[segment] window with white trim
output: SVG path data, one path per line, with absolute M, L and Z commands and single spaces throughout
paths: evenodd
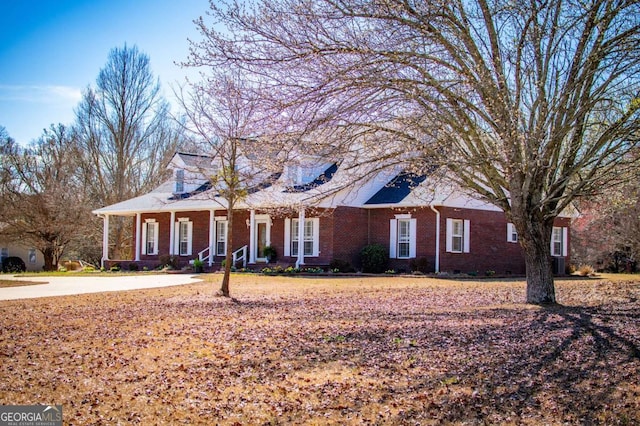
M 560 257 L 561 256 L 567 256 L 567 246 L 568 228 L 564 227 L 553 227 L 551 239 L 551 255 Z
M 514 224 L 512 223 L 507 223 L 507 242 L 516 243 L 518 242 L 518 235 Z
M 227 238 L 227 224 L 228 224 L 227 220 L 216 220 L 216 246 L 215 250 L 217 256 L 226 256 Z
M 314 232 L 314 224 L 312 219 L 305 219 L 303 233 L 303 256 L 313 256 L 313 249 L 315 237 Z M 299 219 L 292 219 L 291 242 L 291 256 L 297 256 L 300 244 L 299 241 Z
M 446 218 L 446 251 L 452 253 L 470 253 L 470 221 L 468 220 Z
M 464 236 L 463 231 L 464 228 L 462 220 L 452 220 L 452 231 L 451 235 L 452 243 L 452 252 L 460 253 L 463 252 L 463 240 Z
M 399 258 L 408 258 L 410 251 L 410 220 L 404 219 L 398 221 L 398 249 L 397 253 Z
M 307 218 L 304 220 L 303 239 L 302 245 L 303 249 L 303 256 L 308 257 L 315 257 L 319 256 L 319 218 Z M 300 245 L 299 236 L 299 219 L 291 219 L 287 218 L 285 221 L 285 256 L 297 257 Z
M 409 214 L 404 214 L 400 215 L 396 215 L 395 218 L 390 220 L 390 241 L 389 250 L 390 258 L 408 259 L 409 258 L 416 258 L 416 248 L 417 220 Z
M 177 254 L 181 256 L 190 256 L 192 253 L 192 242 L 193 226 L 193 222 L 188 220 L 188 218 L 179 218 L 175 225 L 176 229 L 175 235 L 176 241 Z
M 142 230 L 142 242 L 143 240 L 142 254 L 149 255 L 158 255 L 159 225 L 154 219 L 147 219 L 143 225 Z

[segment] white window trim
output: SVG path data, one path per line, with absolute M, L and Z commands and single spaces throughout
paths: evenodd
M 557 257 L 567 257 L 568 253 L 568 227 L 556 227 L 554 226 L 552 231 L 550 247 L 550 251 L 552 256 Z M 557 241 L 554 239 L 555 231 L 557 230 L 561 230 L 560 234 L 561 236 L 560 245 L 561 243 L 561 249 L 559 254 L 554 249 L 554 243 Z
M 417 219 L 412 218 L 410 214 L 401 214 L 395 215 L 395 219 L 390 219 L 390 232 L 389 253 L 389 257 L 393 259 L 408 259 L 416 257 L 417 224 Z M 399 256 L 399 245 L 400 243 L 398 235 L 399 225 L 399 221 L 409 221 L 409 256 Z
M 193 222 L 188 219 L 190 218 L 178 218 L 174 225 L 175 227 L 175 240 L 174 245 L 176 254 L 179 256 L 192 256 Z M 187 249 L 186 253 L 180 253 L 181 244 L 180 243 L 180 225 L 185 222 L 187 223 Z
M 446 252 L 451 253 L 470 253 L 470 220 L 466 220 L 450 218 L 446 218 Z M 455 221 L 462 222 L 463 226 L 462 245 L 462 251 L 453 251 L 453 225 Z
M 142 255 L 158 255 L 159 231 L 159 225 L 155 219 L 146 219 L 142 227 L 142 234 L 141 238 L 142 242 Z M 154 229 L 154 239 L 153 241 L 154 249 L 152 252 L 148 252 L 147 248 L 147 238 L 148 226 L 152 226 Z
M 183 169 L 177 169 L 175 172 L 175 193 L 184 193 L 185 191 L 185 170 Z
M 37 262 L 37 250 L 34 248 L 30 248 L 28 251 L 28 256 L 27 254 L 29 264 L 36 264 Z
M 513 223 L 507 223 L 507 242 L 512 243 L 517 243 L 518 241 L 518 236 L 517 232 Z
M 226 256 L 227 245 L 228 237 L 228 221 L 226 216 L 224 217 L 215 217 L 215 231 L 214 246 L 215 256 Z M 223 241 L 219 241 L 218 225 L 224 225 L 224 233 L 225 233 Z M 224 242 L 224 249 L 221 254 L 218 250 L 218 242 Z
M 291 248 L 293 240 L 291 233 L 293 222 L 299 220 L 296 218 L 293 219 L 289 218 L 285 218 L 284 237 L 284 257 L 297 257 L 297 254 L 292 254 Z M 313 224 L 313 253 L 310 255 L 304 255 L 304 257 L 318 257 L 320 253 L 319 246 L 319 218 L 305 218 L 305 223 L 310 220 Z M 297 234 L 295 237 L 297 238 Z

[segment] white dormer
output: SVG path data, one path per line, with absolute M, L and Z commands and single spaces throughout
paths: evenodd
M 284 168 L 284 178 L 287 184 L 291 186 L 303 185 L 311 183 L 325 172 L 333 163 L 316 159 L 306 158 L 293 163 L 287 164 Z
M 168 164 L 168 168 L 172 170 L 173 176 L 173 192 L 176 194 L 188 193 L 196 190 L 206 182 L 213 169 L 212 164 L 212 158 L 207 156 L 181 153 L 176 153 Z

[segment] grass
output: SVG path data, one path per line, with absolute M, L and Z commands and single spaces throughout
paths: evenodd
M 220 275 L 204 275 L 206 282 L 191 285 L 126 292 L 0 302 L 0 404 L 62 404 L 65 424 L 567 424 L 637 424 L 640 420 L 640 282 L 634 277 L 625 280 L 595 279 L 558 281 L 556 290 L 561 305 L 547 308 L 524 305 L 525 283 L 517 280 L 482 280 L 461 282 L 423 278 L 312 278 L 233 275 L 230 288 L 236 301 L 212 296 L 219 286 Z

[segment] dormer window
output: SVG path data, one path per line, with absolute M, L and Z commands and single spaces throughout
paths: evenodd
M 183 193 L 184 191 L 184 170 L 182 169 L 177 169 L 175 173 L 175 193 Z

